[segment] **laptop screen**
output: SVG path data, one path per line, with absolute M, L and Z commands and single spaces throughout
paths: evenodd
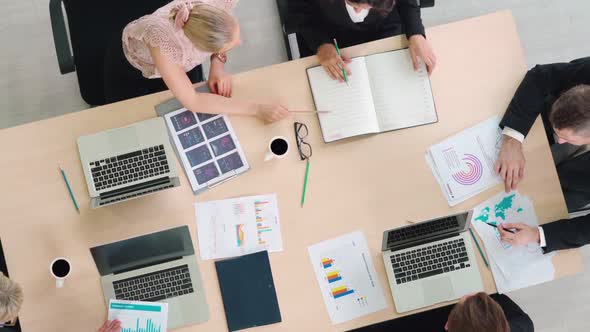
M 187 225 L 176 228 L 140 236 L 100 246 L 94 247 L 90 249 L 93 258 L 101 276 L 140 268 L 157 264 L 171 260 L 195 254 Z
M 443 237 L 446 235 L 452 235 L 460 233 L 468 228 L 470 216 L 470 211 L 458 214 L 435 219 L 418 223 L 387 231 L 384 233 L 383 244 L 383 251 L 390 250 L 397 250 L 428 242 L 435 239 Z

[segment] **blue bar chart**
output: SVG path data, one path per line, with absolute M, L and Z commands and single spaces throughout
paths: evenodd
M 167 328 L 168 304 L 164 303 L 147 302 L 129 301 L 111 300 L 109 304 L 109 320 L 118 319 L 121 323 L 121 332 L 166 332 Z

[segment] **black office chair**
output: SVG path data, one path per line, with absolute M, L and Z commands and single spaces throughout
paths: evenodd
M 104 62 L 106 50 L 115 38 L 121 38 L 123 28 L 130 22 L 142 16 L 146 15 L 167 4 L 171 0 L 103 0 L 99 1 L 77 0 L 50 0 L 49 7 L 52 27 L 57 57 L 61 74 L 77 72 L 79 87 L 83 99 L 90 105 L 102 105 L 106 103 L 104 89 Z M 62 3 L 67 14 L 69 33 L 68 37 L 62 7 Z M 199 66 L 200 76 L 202 80 L 202 72 Z
M 288 58 L 290 60 L 299 59 L 299 47 L 297 41 L 296 29 L 294 25 L 289 19 L 288 8 L 288 1 L 298 1 L 296 0 L 276 0 L 280 19 L 283 32 L 284 40 L 286 47 Z M 421 8 L 426 8 L 435 6 L 435 0 L 416 0 L 419 4 Z

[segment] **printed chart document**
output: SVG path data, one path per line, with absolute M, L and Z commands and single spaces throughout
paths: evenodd
M 108 318 L 110 320 L 116 319 L 121 321 L 122 327 L 121 332 L 167 332 L 168 303 L 113 300 L 111 299 L 109 303 Z
M 315 103 L 318 110 L 326 110 L 331 112 L 318 114 L 325 142 L 329 142 L 350 137 L 367 134 L 384 132 L 438 122 L 430 82 L 425 65 L 423 63 L 418 71 L 414 71 L 408 49 L 401 50 L 354 58 L 348 66 L 353 74 L 349 76 L 349 85 L 332 79 L 325 72 L 321 66 L 310 68 L 307 71 Z
M 201 258 L 205 260 L 238 256 L 263 250 L 274 252 L 283 250 L 279 217 L 277 194 L 242 197 L 238 198 L 195 203 L 195 210 Z
M 340 237 L 313 245 L 308 248 L 309 255 L 330 317 L 333 324 L 337 324 L 363 316 L 386 308 L 386 304 L 382 289 L 377 276 L 365 238 L 361 232 L 357 231 Z
M 498 115 L 452 136 L 429 148 L 426 154 L 426 159 L 450 206 L 454 206 L 502 182 L 501 178 L 495 171 L 495 165 L 502 140 L 501 130 L 499 126 L 500 119 Z
M 534 227 L 538 227 L 538 222 L 532 202 L 528 197 L 521 196 L 518 192 L 514 191 L 510 193 L 501 192 L 474 208 L 472 224 L 483 242 L 485 247 L 498 292 L 503 293 L 549 281 L 554 279 L 554 267 L 551 260 L 551 255 L 544 255 L 539 245 L 535 243 L 524 246 L 512 246 L 501 241 L 499 232 L 495 227 L 489 226 L 486 222 L 496 225 L 504 223 L 511 223 L 522 222 Z

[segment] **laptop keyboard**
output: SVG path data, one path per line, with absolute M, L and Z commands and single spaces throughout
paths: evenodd
M 146 301 L 153 302 L 186 294 L 193 293 L 192 282 L 187 265 L 183 265 L 177 267 L 122 280 L 117 281 L 113 283 L 115 294 L 117 300 L 125 300 Z
M 395 277 L 396 283 L 400 284 L 448 272 L 462 269 L 470 267 L 469 259 L 463 239 L 457 239 L 446 242 L 408 251 L 400 254 L 395 254 L 390 257 Z
M 95 188 L 97 191 L 159 175 L 169 172 L 169 168 L 166 157 L 165 151 L 163 145 L 159 145 L 110 158 L 96 161 L 90 163 L 90 168 Z
M 459 228 L 459 223 L 456 216 L 451 216 L 437 220 L 419 224 L 390 231 L 387 240 L 388 244 L 414 238 L 417 238 L 430 235 L 443 231 Z

